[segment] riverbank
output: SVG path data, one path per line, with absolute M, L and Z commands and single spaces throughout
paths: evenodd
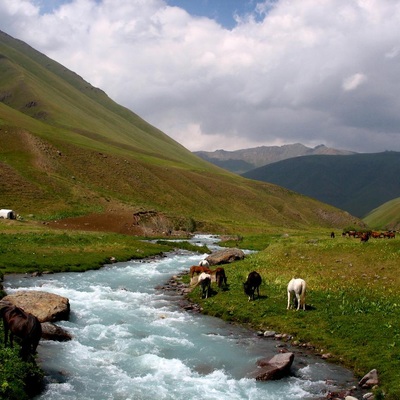
M 230 245 L 258 251 L 256 255 L 247 257 L 242 261 L 226 267 L 230 289 L 207 300 L 194 301 L 200 304 L 203 313 L 221 318 L 226 321 L 250 326 L 255 331 L 290 332 L 301 347 L 309 343 L 319 352 L 332 354 L 331 362 L 341 364 L 354 371 L 359 380 L 372 369 L 377 369 L 380 381 L 378 394 L 386 393 L 386 399 L 395 400 L 400 399 L 400 384 L 397 371 L 400 367 L 400 303 L 398 298 L 400 254 L 400 239 L 370 239 L 366 244 L 352 238 L 343 238 L 338 231 L 334 239 L 330 239 L 330 233 L 319 230 L 297 232 L 280 230 L 272 233 L 245 235 Z M 96 269 L 109 262 L 112 256 L 118 261 L 131 258 L 144 258 L 168 248 L 143 241 L 139 238 L 102 232 L 88 232 L 50 231 L 45 227 L 27 227 L 22 221 L 4 225 L 0 243 L 3 250 L 1 261 L 2 272 L 30 272 L 52 268 L 56 271 L 70 271 Z M 286 284 L 294 275 L 304 278 L 308 285 L 306 313 L 286 312 Z M 263 277 L 260 299 L 253 303 L 243 302 L 243 289 L 242 285 L 248 273 L 256 269 Z
M 185 270 L 190 266 L 199 262 L 201 255 L 181 251 L 155 259 L 108 265 L 99 270 L 82 273 L 64 273 L 30 278 L 18 277 L 6 281 L 6 290 L 11 292 L 39 288 L 70 298 L 72 312 L 71 321 L 62 322 L 62 327 L 69 330 L 74 336 L 74 341 L 59 343 L 41 342 L 39 354 L 41 362 L 49 379 L 49 385 L 40 397 L 46 400 L 113 397 L 150 399 L 158 396 L 169 398 L 168 393 L 176 399 L 196 398 L 243 399 L 265 400 L 279 398 L 283 400 L 292 400 L 302 394 L 303 398 L 317 398 L 325 388 L 319 376 L 331 376 L 323 364 L 310 364 L 299 369 L 299 375 L 267 384 L 244 378 L 253 370 L 257 359 L 275 354 L 275 342 L 254 335 L 238 324 L 227 324 L 219 319 L 183 311 L 174 301 L 181 297 L 171 293 L 162 293 L 154 289 L 169 279 L 172 274 Z M 63 380 L 59 381 L 60 367 L 64 371 Z
M 217 296 L 204 300 L 193 294 L 187 295 L 199 302 L 205 314 L 221 318 L 226 321 L 239 323 L 261 331 L 289 332 L 301 346 L 310 343 L 319 354 L 331 354 L 330 362 L 343 365 L 353 371 L 358 380 L 375 368 L 378 372 L 380 386 L 375 390 L 377 398 L 396 400 L 400 398 L 400 383 L 397 372 L 400 367 L 400 310 L 398 292 L 400 281 L 398 266 L 400 262 L 400 243 L 398 239 L 372 239 L 365 244 L 358 239 L 342 237 L 338 234 L 331 238 L 329 232 L 315 232 L 287 233 L 263 236 L 265 248 L 241 261 L 224 266 L 228 278 L 229 290 L 219 292 Z M 303 278 L 307 281 L 306 312 L 287 311 L 287 284 L 294 276 Z M 242 284 L 250 271 L 257 270 L 263 278 L 260 298 L 253 302 L 246 302 Z M 257 243 L 257 237 L 243 237 L 240 248 L 248 248 L 248 242 Z
M 258 337 L 262 340 L 274 341 L 277 353 L 290 352 L 294 353 L 296 362 L 294 363 L 292 371 L 295 371 L 297 367 L 307 365 L 310 361 L 329 362 L 329 355 L 320 353 L 311 343 L 300 343 L 294 340 L 291 334 L 272 331 L 257 331 L 247 324 L 240 324 L 249 328 L 249 335 Z M 204 309 L 200 303 L 195 301 L 193 297 L 188 296 L 193 290 L 187 282 L 186 283 L 189 271 L 186 271 L 173 276 L 163 285 L 157 287 L 156 289 L 163 292 L 173 293 L 177 296 L 176 301 L 180 308 L 187 312 L 204 313 Z M 357 384 L 357 379 L 344 385 L 342 390 L 331 390 L 332 383 L 338 382 L 338 378 L 333 375 L 326 380 L 326 395 L 320 399 L 337 400 L 344 399 L 348 396 L 352 396 L 358 399 L 363 399 L 366 394 L 372 391 L 363 389 Z M 214 295 L 219 294 L 214 290 Z M 235 324 L 238 322 L 231 322 Z

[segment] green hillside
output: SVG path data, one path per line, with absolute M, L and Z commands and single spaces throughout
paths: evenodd
M 370 212 L 363 220 L 371 227 L 375 229 L 400 230 L 400 198 L 396 198 L 383 204 Z
M 2 181 L 0 192 L 0 208 L 11 208 L 20 214 L 31 215 L 45 220 L 94 213 L 128 213 L 151 210 L 173 218 L 193 220 L 199 225 L 217 230 L 223 227 L 258 229 L 268 226 L 293 227 L 313 226 L 340 227 L 359 222 L 352 217 L 334 208 L 271 184 L 247 180 L 210 164 L 194 155 L 182 146 L 132 112 L 114 102 L 101 90 L 92 86 L 77 75 L 20 41 L 0 32 L 0 177 Z
M 272 164 L 247 172 L 243 176 L 258 180 L 277 184 L 347 211 L 353 215 L 361 218 L 368 214 L 371 210 L 392 199 L 400 196 L 399 176 L 400 172 L 400 152 L 387 152 L 378 153 L 345 155 L 318 155 L 297 157 Z

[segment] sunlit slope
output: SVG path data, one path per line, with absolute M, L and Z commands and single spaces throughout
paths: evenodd
M 199 162 L 195 157 L 188 157 L 188 151 L 156 128 L 148 124 L 137 115 L 112 101 L 104 92 L 92 86 L 77 75 L 33 49 L 24 43 L 16 40 L 0 32 L 0 73 L 1 99 L 3 103 L 21 112 L 57 129 L 57 137 L 80 144 L 94 145 L 93 141 L 107 144 L 117 148 L 131 150 L 136 149 L 148 154 L 155 152 L 159 158 L 161 147 L 163 157 L 176 160 L 184 158 L 186 162 Z M 50 137 L 54 136 L 50 131 Z
M 373 210 L 363 219 L 365 223 L 372 228 L 379 229 L 387 229 L 398 230 L 400 227 L 400 198 L 396 198 L 383 204 L 379 207 Z
M 132 112 L 114 102 L 101 90 L 93 87 L 77 75 L 23 43 L 0 32 L 0 177 L 2 184 L 0 191 L 0 208 L 14 208 L 21 213 L 39 214 L 44 217 L 55 214 L 74 215 L 96 211 L 119 210 L 155 210 L 169 215 L 186 217 L 218 226 L 247 226 L 251 227 L 270 226 L 294 227 L 309 226 L 345 226 L 358 222 L 353 217 L 332 207 L 271 184 L 248 180 L 221 169 L 198 158 L 182 146 Z

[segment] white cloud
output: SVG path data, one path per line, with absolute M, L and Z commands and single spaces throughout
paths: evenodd
M 364 74 L 360 73 L 356 73 L 356 74 L 350 76 L 344 80 L 343 84 L 343 88 L 345 91 L 349 91 L 354 90 L 357 88 L 367 80 L 367 78 Z
M 393 0 L 286 0 L 259 2 L 253 16 L 237 16 L 238 25 L 229 31 L 211 19 L 194 17 L 178 7 L 169 7 L 164 0 L 74 0 L 42 16 L 32 0 L 0 0 L 0 25 L 8 34 L 21 39 L 78 73 L 94 85 L 100 87 L 118 102 L 128 107 L 192 150 L 234 149 L 259 145 L 300 142 L 307 145 L 323 143 L 340 148 L 350 148 L 357 151 L 381 151 L 388 148 L 400 151 L 400 105 L 398 72 L 400 68 L 398 27 L 400 22 L 400 3 Z

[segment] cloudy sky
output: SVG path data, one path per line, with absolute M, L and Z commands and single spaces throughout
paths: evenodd
M 324 145 L 361 152 L 400 151 L 400 0 L 97 0 L 0 0 L 0 30 L 20 39 L 79 74 L 93 85 L 101 88 L 114 100 L 135 112 L 192 151 L 221 149 L 230 150 L 266 145 L 280 145 L 300 142 L 308 146 Z

